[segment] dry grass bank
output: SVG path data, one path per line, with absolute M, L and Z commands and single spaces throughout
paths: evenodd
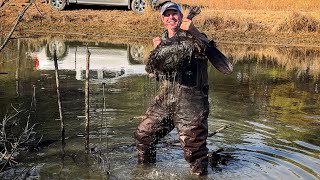
M 235 31 L 246 32 L 250 31 L 257 32 L 271 32 L 275 33 L 279 32 L 298 33 L 320 33 L 320 20 L 315 17 L 313 12 L 304 13 L 300 12 L 280 11 L 269 11 L 255 10 L 249 12 L 245 10 L 220 10 L 204 9 L 202 14 L 195 20 L 197 24 L 205 30 L 209 31 L 210 29 L 219 30 Z

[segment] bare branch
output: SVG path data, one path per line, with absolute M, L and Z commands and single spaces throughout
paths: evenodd
M 4 4 L 8 2 L 10 0 L 3 0 L 0 5 L 0 9 L 3 5 L 4 7 Z
M 0 162 L 2 167 L 0 167 L 0 172 L 2 172 L 7 165 L 11 166 L 17 163 L 14 159 L 17 155 L 17 152 L 19 152 L 21 146 L 30 144 L 35 143 L 36 139 L 35 137 L 36 133 L 34 129 L 37 124 L 30 125 L 29 118 L 28 119 L 25 126 L 20 134 L 17 138 L 13 136 L 13 137 L 8 138 L 6 132 L 6 128 L 8 125 L 9 121 L 17 117 L 20 113 L 25 111 L 21 110 L 21 105 L 17 106 L 19 107 L 14 107 L 11 103 L 12 111 L 9 115 L 8 111 L 4 118 L 3 118 L 0 130 L 0 145 L 2 149 L 2 151 L 0 154 Z M 34 107 L 35 103 L 33 102 L 29 105 Z M 35 97 L 34 96 L 32 101 L 34 101 Z M 30 109 L 31 112 L 32 107 Z
M 46 14 L 42 12 L 41 13 L 40 9 L 36 3 L 36 2 L 35 0 L 34 4 L 37 10 L 41 16 L 44 16 Z
M 2 51 L 8 42 L 16 28 L 19 23 L 22 19 L 25 13 L 28 9 L 33 3 L 33 0 L 31 0 L 29 4 L 26 6 L 25 7 L 21 13 L 19 15 L 16 20 L 16 22 L 12 29 L 5 40 L 3 44 L 0 48 L 0 52 Z

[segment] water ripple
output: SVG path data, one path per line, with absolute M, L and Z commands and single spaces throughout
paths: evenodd
M 297 140 L 293 142 L 295 142 L 295 143 L 303 147 L 314 150 L 319 151 L 320 151 L 320 147 L 312 144 L 307 143 L 302 141 Z
M 318 174 L 320 174 L 320 160 L 300 153 L 283 149 L 272 147 L 267 146 L 262 144 L 252 144 L 248 145 L 237 145 L 237 148 L 241 150 L 246 151 L 259 152 L 259 154 L 262 154 L 274 157 L 277 157 L 277 159 L 288 162 L 291 162 L 291 164 L 294 164 L 306 170 L 312 174 L 316 176 Z

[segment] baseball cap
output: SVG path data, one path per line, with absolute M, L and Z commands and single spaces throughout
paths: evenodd
M 175 10 L 181 12 L 179 13 L 183 13 L 181 11 L 181 7 L 176 3 L 172 2 L 168 2 L 166 3 L 162 6 L 160 12 L 162 16 L 163 14 L 166 10 Z

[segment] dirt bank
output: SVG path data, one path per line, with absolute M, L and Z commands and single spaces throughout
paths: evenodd
M 63 11 L 55 11 L 51 10 L 48 4 L 36 1 L 36 3 L 30 7 L 17 28 L 14 37 L 21 37 L 39 35 L 53 35 L 57 34 L 61 35 L 72 36 L 102 40 L 118 39 L 121 37 L 127 37 L 133 41 L 146 40 L 151 40 L 152 37 L 159 36 L 163 30 L 162 24 L 159 21 L 159 13 L 148 9 L 144 14 L 140 15 L 122 8 L 101 7 L 89 6 L 73 6 L 71 9 Z M 320 30 L 316 28 L 320 26 L 317 19 L 312 17 L 312 12 L 307 14 L 301 13 L 302 18 L 307 18 L 307 22 L 314 23 L 315 30 L 302 30 L 294 32 L 287 28 L 292 20 L 292 12 L 286 12 L 274 11 L 270 12 L 264 11 L 242 11 L 238 10 L 224 11 L 204 9 L 201 15 L 195 18 L 195 25 L 209 36 L 209 38 L 214 39 L 219 42 L 273 44 L 303 46 L 319 46 L 320 42 Z M 5 4 L 0 11 L 0 30 L 2 36 L 6 36 L 13 26 L 16 18 L 21 11 L 25 7 L 27 0 L 12 0 Z

